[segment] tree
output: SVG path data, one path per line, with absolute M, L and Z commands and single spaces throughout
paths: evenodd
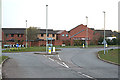
M 103 35 L 102 37 L 101 35 L 100 38 L 98 40 L 98 44 L 100 44 L 101 45 L 104 39 Z
M 27 30 L 27 37 L 28 41 L 35 40 L 37 39 L 37 35 L 39 31 L 37 28 L 38 27 L 29 27 Z M 26 32 L 25 31 L 25 33 L 26 33 Z
M 90 40 L 90 45 L 97 45 L 103 41 L 102 39 L 101 41 L 102 37 L 99 33 L 98 34 L 95 30 L 93 33 L 93 37 L 91 41 Z

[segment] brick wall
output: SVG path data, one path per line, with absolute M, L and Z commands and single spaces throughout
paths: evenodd
M 69 35 L 70 35 L 70 38 L 71 36 L 75 35 L 74 37 L 71 38 L 71 45 L 73 45 L 73 38 L 86 38 L 87 36 L 86 36 L 87 26 L 82 24 L 81 25 L 79 25 L 76 27 L 70 30 Z M 90 44 L 90 40 L 92 40 L 94 35 L 93 35 L 94 31 L 88 28 L 88 38 L 89 38 L 89 41 L 88 42 Z M 83 29 L 84 31 L 82 31 Z M 82 32 L 80 32 L 81 30 Z M 77 34 L 78 32 L 79 34 Z M 76 33 L 77 35 L 75 35 Z M 79 32 L 80 32 L 80 33 Z
M 68 40 L 69 39 L 69 34 L 65 29 L 63 32 L 57 35 L 58 36 L 58 40 Z M 66 36 L 67 34 L 68 36 Z M 62 36 L 63 35 L 65 36 Z
M 63 42 L 60 40 L 56 40 L 54 43 L 54 45 L 59 46 L 57 45 L 62 45 Z

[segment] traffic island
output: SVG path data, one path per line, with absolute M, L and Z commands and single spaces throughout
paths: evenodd
M 57 52 L 48 53 L 44 52 L 46 53 L 43 52 L 39 53 L 38 51 L 37 53 L 33 53 L 35 54 L 46 55 L 57 55 L 59 53 Z
M 104 51 L 99 51 L 97 55 L 98 59 L 99 59 L 105 62 L 113 64 L 118 65 L 120 66 L 120 64 L 118 60 L 120 59 L 118 59 L 120 55 L 118 55 L 118 50 L 120 50 L 120 49 L 113 49 L 115 50 L 111 49 L 109 51 L 108 49 L 108 54 L 106 50 L 106 54 L 104 54 Z

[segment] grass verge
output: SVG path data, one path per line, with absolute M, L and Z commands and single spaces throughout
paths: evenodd
M 1 62 L 8 58 L 8 56 L 0 56 L 0 65 L 1 63 Z
M 117 52 L 120 51 L 120 49 L 110 49 L 109 51 L 108 49 L 108 54 L 106 50 L 106 54 L 104 54 L 104 51 L 99 51 L 98 54 L 100 58 L 110 62 L 112 62 L 116 64 L 119 64 L 120 65 L 119 59 L 117 58 L 120 58 L 120 54 Z M 119 54 L 119 55 L 118 56 L 118 54 Z
M 29 52 L 42 51 L 40 52 L 46 51 L 46 47 L 29 47 L 27 48 L 13 48 L 4 50 L 1 52 Z M 56 51 L 60 51 L 60 49 L 56 49 Z

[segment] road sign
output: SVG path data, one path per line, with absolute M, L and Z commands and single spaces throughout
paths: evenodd
M 106 40 L 105 39 L 102 43 L 103 45 L 104 43 L 107 44 Z
M 16 47 L 19 47 L 19 44 L 16 44 Z

